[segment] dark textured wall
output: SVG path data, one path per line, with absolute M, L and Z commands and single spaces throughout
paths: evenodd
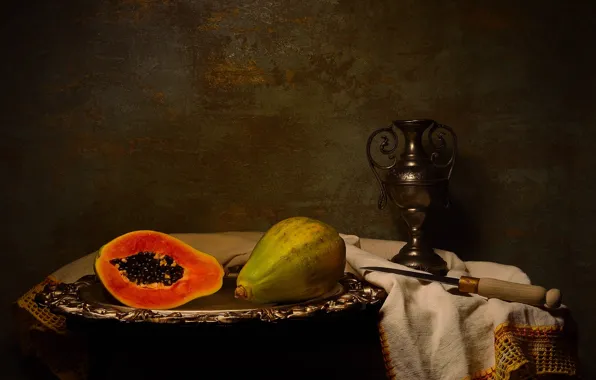
M 392 212 L 376 210 L 378 189 L 364 156 L 367 134 L 396 118 L 433 118 L 453 127 L 460 137 L 460 156 L 451 182 L 456 206 L 447 216 L 452 222 L 434 228 L 437 247 L 452 249 L 466 259 L 495 261 L 520 266 L 540 285 L 560 287 L 579 324 L 586 373 L 596 377 L 596 367 L 586 359 L 595 357 L 596 331 L 591 323 L 596 307 L 591 296 L 596 283 L 593 223 L 596 207 L 593 151 L 596 140 L 593 7 L 587 2 L 502 1 L 498 2 L 375 0 L 263 1 L 120 0 L 12 2 L 2 15 L 3 77 L 0 144 L 2 183 L 2 251 L 3 305 L 8 304 L 47 274 L 119 234 L 142 227 L 174 232 L 264 229 L 283 217 L 302 214 L 326 220 L 343 232 L 378 238 L 403 238 Z

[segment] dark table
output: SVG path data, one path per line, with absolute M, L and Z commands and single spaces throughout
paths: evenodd
M 218 326 L 150 325 L 112 323 L 70 322 L 69 328 L 85 337 L 89 345 L 90 375 L 92 380 L 109 379 L 249 379 L 386 379 L 384 364 L 377 327 L 378 309 L 374 308 L 369 310 L 350 313 L 339 316 L 332 315 L 310 320 L 288 320 L 276 323 L 254 322 Z

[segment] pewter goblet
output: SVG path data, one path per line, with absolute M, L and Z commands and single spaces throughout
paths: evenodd
M 371 168 L 380 186 L 379 209 L 386 207 L 388 196 L 398 208 L 409 230 L 409 238 L 405 245 L 390 261 L 416 269 L 423 270 L 436 274 L 445 274 L 447 270 L 446 263 L 433 249 L 425 238 L 423 227 L 427 215 L 431 209 L 437 206 L 449 207 L 448 185 L 457 153 L 457 137 L 451 128 L 428 119 L 417 119 L 413 120 L 396 120 L 389 126 L 375 130 L 369 137 L 367 144 L 367 157 Z M 380 137 L 379 151 L 390 163 L 383 165 L 373 157 L 371 150 L 376 137 Z M 399 145 L 398 130 L 404 139 L 403 151 L 399 158 L 396 154 Z M 450 136 L 451 148 L 447 149 L 446 135 Z M 423 143 L 423 139 L 427 147 Z

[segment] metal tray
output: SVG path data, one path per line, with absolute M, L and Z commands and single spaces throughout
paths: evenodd
M 136 309 L 124 306 L 110 296 L 98 280 L 95 275 L 87 275 L 72 283 L 48 284 L 36 295 L 35 299 L 38 305 L 49 308 L 50 312 L 67 317 L 77 317 L 92 320 L 107 320 L 125 322 L 172 323 L 193 324 L 226 324 L 249 321 L 275 322 L 290 319 L 302 319 L 324 314 L 333 314 L 364 309 L 370 306 L 381 304 L 386 297 L 386 292 L 358 279 L 352 273 L 346 273 L 333 290 L 318 298 L 295 304 L 275 304 L 259 305 L 234 298 L 236 279 L 234 275 L 225 276 L 222 288 L 215 294 L 194 300 L 175 309 L 159 310 Z

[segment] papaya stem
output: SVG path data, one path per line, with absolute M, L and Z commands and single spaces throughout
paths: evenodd
M 245 288 L 241 285 L 239 285 L 235 290 L 234 297 L 235 295 L 235 298 L 247 299 L 248 298 L 248 294 Z

